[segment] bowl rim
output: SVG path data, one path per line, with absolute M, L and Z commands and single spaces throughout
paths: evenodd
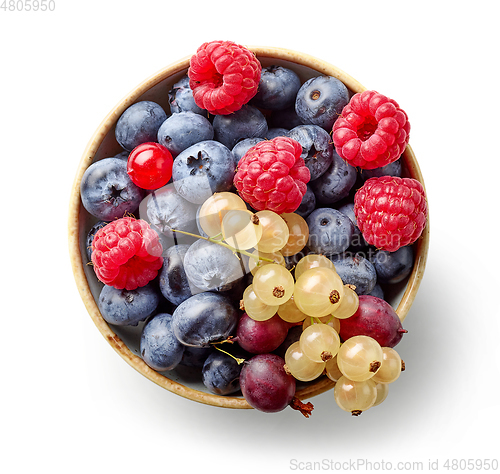
M 170 379 L 152 369 L 137 355 L 133 353 L 102 317 L 93 296 L 84 271 L 84 264 L 80 250 L 80 238 L 79 234 L 81 201 L 80 196 L 80 185 L 84 172 L 91 164 L 102 142 L 123 112 L 147 91 L 172 75 L 188 70 L 190 57 L 186 56 L 160 70 L 142 82 L 121 100 L 102 121 L 90 139 L 81 157 L 71 190 L 68 219 L 68 238 L 70 261 L 79 293 L 86 308 L 95 325 L 114 350 L 131 366 L 151 381 L 171 392 L 188 399 L 212 406 L 243 409 L 252 408 L 243 397 L 223 396 L 202 392 Z M 310 68 L 321 74 L 334 76 L 340 80 L 353 92 L 361 92 L 367 89 L 361 83 L 334 65 L 308 54 L 284 48 L 257 46 L 247 46 L 257 57 L 281 60 Z M 425 270 L 429 246 L 429 220 L 416 244 L 415 262 L 404 292 L 396 311 L 401 320 L 404 321 L 414 300 Z M 296 397 L 302 400 L 318 395 L 333 388 L 335 383 L 324 376 L 296 392 Z M 408 145 L 403 155 L 406 166 L 411 176 L 421 182 L 425 189 L 423 177 L 418 163 L 410 145 Z

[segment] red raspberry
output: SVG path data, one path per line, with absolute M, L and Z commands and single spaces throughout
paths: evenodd
M 358 226 L 367 242 L 381 249 L 392 252 L 403 246 L 411 244 L 419 238 L 426 224 L 428 211 L 424 188 L 420 182 L 411 178 L 403 178 L 387 176 L 376 178 L 369 178 L 355 194 L 354 203 L 354 209 Z
M 300 205 L 303 197 L 307 190 L 307 184 L 310 179 L 310 172 L 301 156 L 302 146 L 296 141 L 290 138 L 281 136 L 273 139 L 260 142 L 248 150 L 239 162 L 234 179 L 234 183 L 241 197 L 256 210 L 270 210 L 280 214 L 294 212 Z
M 143 220 L 125 217 L 108 224 L 97 232 L 92 243 L 92 261 L 97 278 L 107 285 L 120 289 L 132 290 L 144 286 L 156 277 L 163 263 L 162 254 L 163 249 L 157 233 L 151 229 L 148 223 Z
M 395 101 L 374 91 L 366 91 L 355 94 L 344 108 L 341 115 L 334 124 L 332 132 L 332 138 L 337 153 L 352 166 L 357 166 L 363 169 L 372 169 L 384 166 L 397 160 L 404 151 L 409 139 L 410 125 L 406 114 Z
M 237 111 L 257 93 L 262 68 L 260 63 L 253 53 L 246 48 L 229 41 L 213 41 L 202 44 L 191 58 L 188 73 L 190 80 L 189 84 L 196 104 L 200 107 L 215 115 L 225 115 Z

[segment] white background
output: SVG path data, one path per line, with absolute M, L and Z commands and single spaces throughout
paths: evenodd
M 56 0 L 55 12 L 0 12 L 0 72 L 1 199 L 2 339 L 0 471 L 7 473 L 77 473 L 258 472 L 290 472 L 309 463 L 360 461 L 398 463 L 439 461 L 441 468 L 447 459 L 499 458 L 500 383 L 498 227 L 499 119 L 498 24 L 493 1 L 359 1 L 272 2 L 194 1 L 181 2 L 97 0 L 80 1 Z M 270 415 L 250 410 L 226 410 L 194 403 L 163 390 L 134 371 L 109 346 L 90 319 L 76 289 L 68 257 L 66 227 L 70 188 L 84 147 L 103 118 L 132 88 L 165 66 L 194 52 L 201 43 L 219 38 L 243 44 L 284 47 L 314 55 L 340 67 L 368 87 L 394 98 L 408 114 L 412 125 L 411 144 L 423 172 L 430 205 L 431 244 L 426 273 L 405 325 L 408 332 L 398 349 L 408 367 L 382 405 L 355 418 L 337 408 L 331 391 L 311 400 L 316 407 L 310 420 L 289 409 Z

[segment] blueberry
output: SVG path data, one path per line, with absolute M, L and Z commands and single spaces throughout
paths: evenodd
M 199 236 L 207 238 L 209 237 L 206 233 L 202 228 L 200 223 L 199 214 L 201 210 L 202 206 L 199 206 L 197 210 L 196 217 L 196 221 L 198 233 Z
M 181 112 L 191 111 L 191 112 L 202 115 L 206 117 L 209 114 L 206 110 L 199 107 L 194 100 L 192 91 L 189 85 L 189 78 L 186 74 L 182 79 L 175 83 L 168 93 L 169 102 L 171 111 L 173 114 Z
M 201 348 L 188 346 L 184 346 L 183 356 L 179 364 L 180 365 L 188 367 L 195 367 L 200 369 L 203 367 L 204 363 L 208 356 L 215 350 L 211 347 L 205 347 Z
M 302 151 L 301 158 L 304 159 L 306 167 L 309 169 L 311 176 L 310 180 L 312 181 L 318 178 L 327 171 L 333 160 L 333 145 L 329 133 L 317 125 L 302 125 L 292 129 L 288 134 L 289 137 L 297 141 L 302 147 Z
M 180 362 L 183 356 L 184 347 L 178 340 L 173 332 L 172 325 L 172 315 L 167 313 L 160 313 L 147 322 L 142 331 L 140 342 L 140 352 L 143 359 L 148 366 L 158 371 L 168 371 L 174 369 Z
M 167 119 L 167 115 L 160 105 L 151 101 L 141 101 L 133 104 L 125 110 L 116 123 L 115 133 L 116 139 L 121 146 L 126 150 L 131 151 L 137 146 L 142 143 L 149 142 L 156 142 L 158 130 L 163 122 Z
M 190 111 L 175 113 L 165 120 L 158 130 L 158 142 L 169 150 L 174 157 L 187 148 L 201 141 L 214 139 L 214 131 L 212 125 L 207 118 L 203 116 Z
M 181 343 L 188 346 L 201 347 L 209 347 L 211 343 L 220 342 L 228 338 L 234 331 L 237 325 L 239 317 L 237 311 L 229 299 L 216 293 L 209 292 L 205 292 L 193 296 L 186 300 L 178 306 L 173 313 L 172 324 L 173 329 L 176 336 Z
M 89 262 L 91 261 L 92 251 L 92 243 L 97 232 L 99 230 L 103 227 L 109 223 L 104 221 L 103 221 L 99 221 L 95 224 L 94 224 L 90 230 L 87 235 L 86 242 L 86 254 Z
M 384 299 L 384 292 L 382 288 L 379 283 L 377 283 L 372 290 L 368 295 L 376 297 L 382 299 Z
M 196 218 L 197 206 L 183 198 L 171 183 L 157 190 L 152 192 L 145 201 L 144 205 L 140 208 L 141 217 L 150 222 L 152 228 L 169 239 L 172 246 L 174 237 L 178 243 L 185 242 L 184 236 L 178 232 L 175 236 L 171 229 L 180 230 L 186 232 L 195 233 L 197 229 L 196 222 Z M 146 217 L 142 216 L 145 211 Z
M 294 105 L 283 110 L 277 111 L 273 111 L 270 115 L 268 119 L 268 126 L 271 128 L 280 128 L 291 129 L 295 127 L 304 124 L 300 118 L 297 114 L 295 109 L 295 105 Z
M 399 159 L 382 167 L 369 170 L 361 170 L 360 174 L 363 180 L 366 180 L 373 177 L 392 176 L 401 177 L 402 173 L 402 166 L 401 159 Z
M 354 225 L 354 230 L 350 245 L 354 249 L 358 249 L 366 247 L 368 245 L 357 225 L 357 220 L 354 211 L 354 203 L 349 202 L 343 205 L 338 208 L 339 211 L 348 216 Z
M 413 267 L 413 251 L 411 246 L 404 246 L 393 252 L 378 250 L 375 254 L 373 262 L 377 275 L 379 283 L 395 284 L 400 282 L 406 278 L 410 274 Z
M 201 204 L 215 192 L 229 191 L 232 187 L 235 169 L 233 153 L 225 146 L 217 141 L 207 140 L 191 146 L 179 154 L 174 161 L 172 173 L 174 186 L 179 194 L 187 200 L 196 204 Z
M 341 278 L 344 284 L 353 284 L 356 288 L 355 292 L 359 295 L 369 294 L 374 288 L 377 282 L 377 275 L 373 264 L 366 258 L 360 254 L 344 253 L 346 254 L 330 257 L 338 274 Z
M 187 299 L 192 296 L 191 286 L 184 269 L 184 258 L 186 253 L 190 246 L 186 244 L 182 244 L 169 247 L 162 253 L 163 261 L 163 265 L 159 275 L 159 287 L 162 294 L 166 299 L 176 305 L 178 305 Z
M 130 152 L 126 150 L 123 151 L 119 153 L 114 156 L 116 158 L 122 159 L 126 161 L 128 161 L 128 159 Z
M 309 183 L 316 197 L 318 203 L 323 204 L 333 204 L 348 196 L 350 191 L 356 182 L 357 174 L 356 169 L 347 163 L 333 150 L 333 161 L 327 170 L 317 179 Z
M 242 366 L 232 357 L 217 350 L 208 356 L 202 368 L 202 379 L 203 383 L 210 392 L 220 395 L 227 395 L 236 392 L 240 389 L 239 378 Z
M 253 138 L 247 138 L 240 141 L 232 148 L 232 151 L 234 158 L 235 165 L 236 167 L 241 159 L 249 149 L 258 143 L 265 140 L 262 138 L 255 137 Z
M 184 257 L 184 267 L 187 277 L 193 285 L 203 291 L 221 291 L 228 290 L 240 280 L 246 273 L 243 260 L 238 259 L 232 251 L 218 244 L 199 239 L 189 247 Z
M 316 198 L 314 193 L 309 185 L 307 185 L 307 189 L 299 207 L 295 212 L 297 214 L 304 218 L 304 219 L 311 214 L 314 210 L 316 206 Z
M 270 140 L 279 136 L 288 136 L 289 129 L 278 127 L 274 127 L 276 128 L 269 128 L 265 138 L 268 140 Z
M 301 82 L 299 76 L 293 71 L 284 67 L 276 65 L 272 65 L 262 69 L 257 93 L 252 100 L 252 104 L 258 107 L 269 110 L 282 110 L 293 105 L 295 101 L 297 93 L 301 86 Z
M 247 104 L 237 111 L 231 114 L 225 115 L 216 115 L 213 121 L 214 138 L 230 149 L 234 147 L 237 142 L 245 138 L 265 137 L 267 133 L 268 129 L 266 118 L 260 110 Z
M 127 173 L 127 162 L 122 159 L 112 157 L 100 160 L 90 165 L 85 172 L 82 178 L 80 189 L 82 204 L 89 213 L 101 220 L 108 221 L 123 217 L 126 213 L 134 213 L 138 208 L 146 193 L 145 191 L 134 184 Z
M 345 85 L 339 80 L 332 76 L 318 76 L 310 79 L 304 83 L 298 91 L 295 106 L 297 114 L 301 119 L 304 124 L 312 124 L 320 126 L 329 132 L 332 128 L 334 123 L 341 113 L 343 109 L 349 102 L 349 93 Z
M 309 229 L 309 238 L 307 246 L 314 253 L 323 254 L 327 256 L 342 253 L 349 247 L 354 230 L 354 226 L 350 219 L 339 211 L 331 208 L 318 208 L 311 213 L 306 219 Z
M 104 320 L 111 324 L 119 326 L 136 326 L 139 322 L 144 320 L 154 313 L 159 304 L 161 296 L 158 290 L 150 284 L 133 290 L 117 289 L 111 286 L 105 285 L 101 291 L 98 300 L 98 306 Z

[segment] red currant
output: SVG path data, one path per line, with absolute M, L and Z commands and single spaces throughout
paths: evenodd
M 141 188 L 150 190 L 157 189 L 167 184 L 171 177 L 172 173 L 173 159 L 169 150 L 161 144 L 153 142 L 147 142 L 139 145 L 133 149 L 128 158 L 127 167 L 127 172 L 134 184 Z

